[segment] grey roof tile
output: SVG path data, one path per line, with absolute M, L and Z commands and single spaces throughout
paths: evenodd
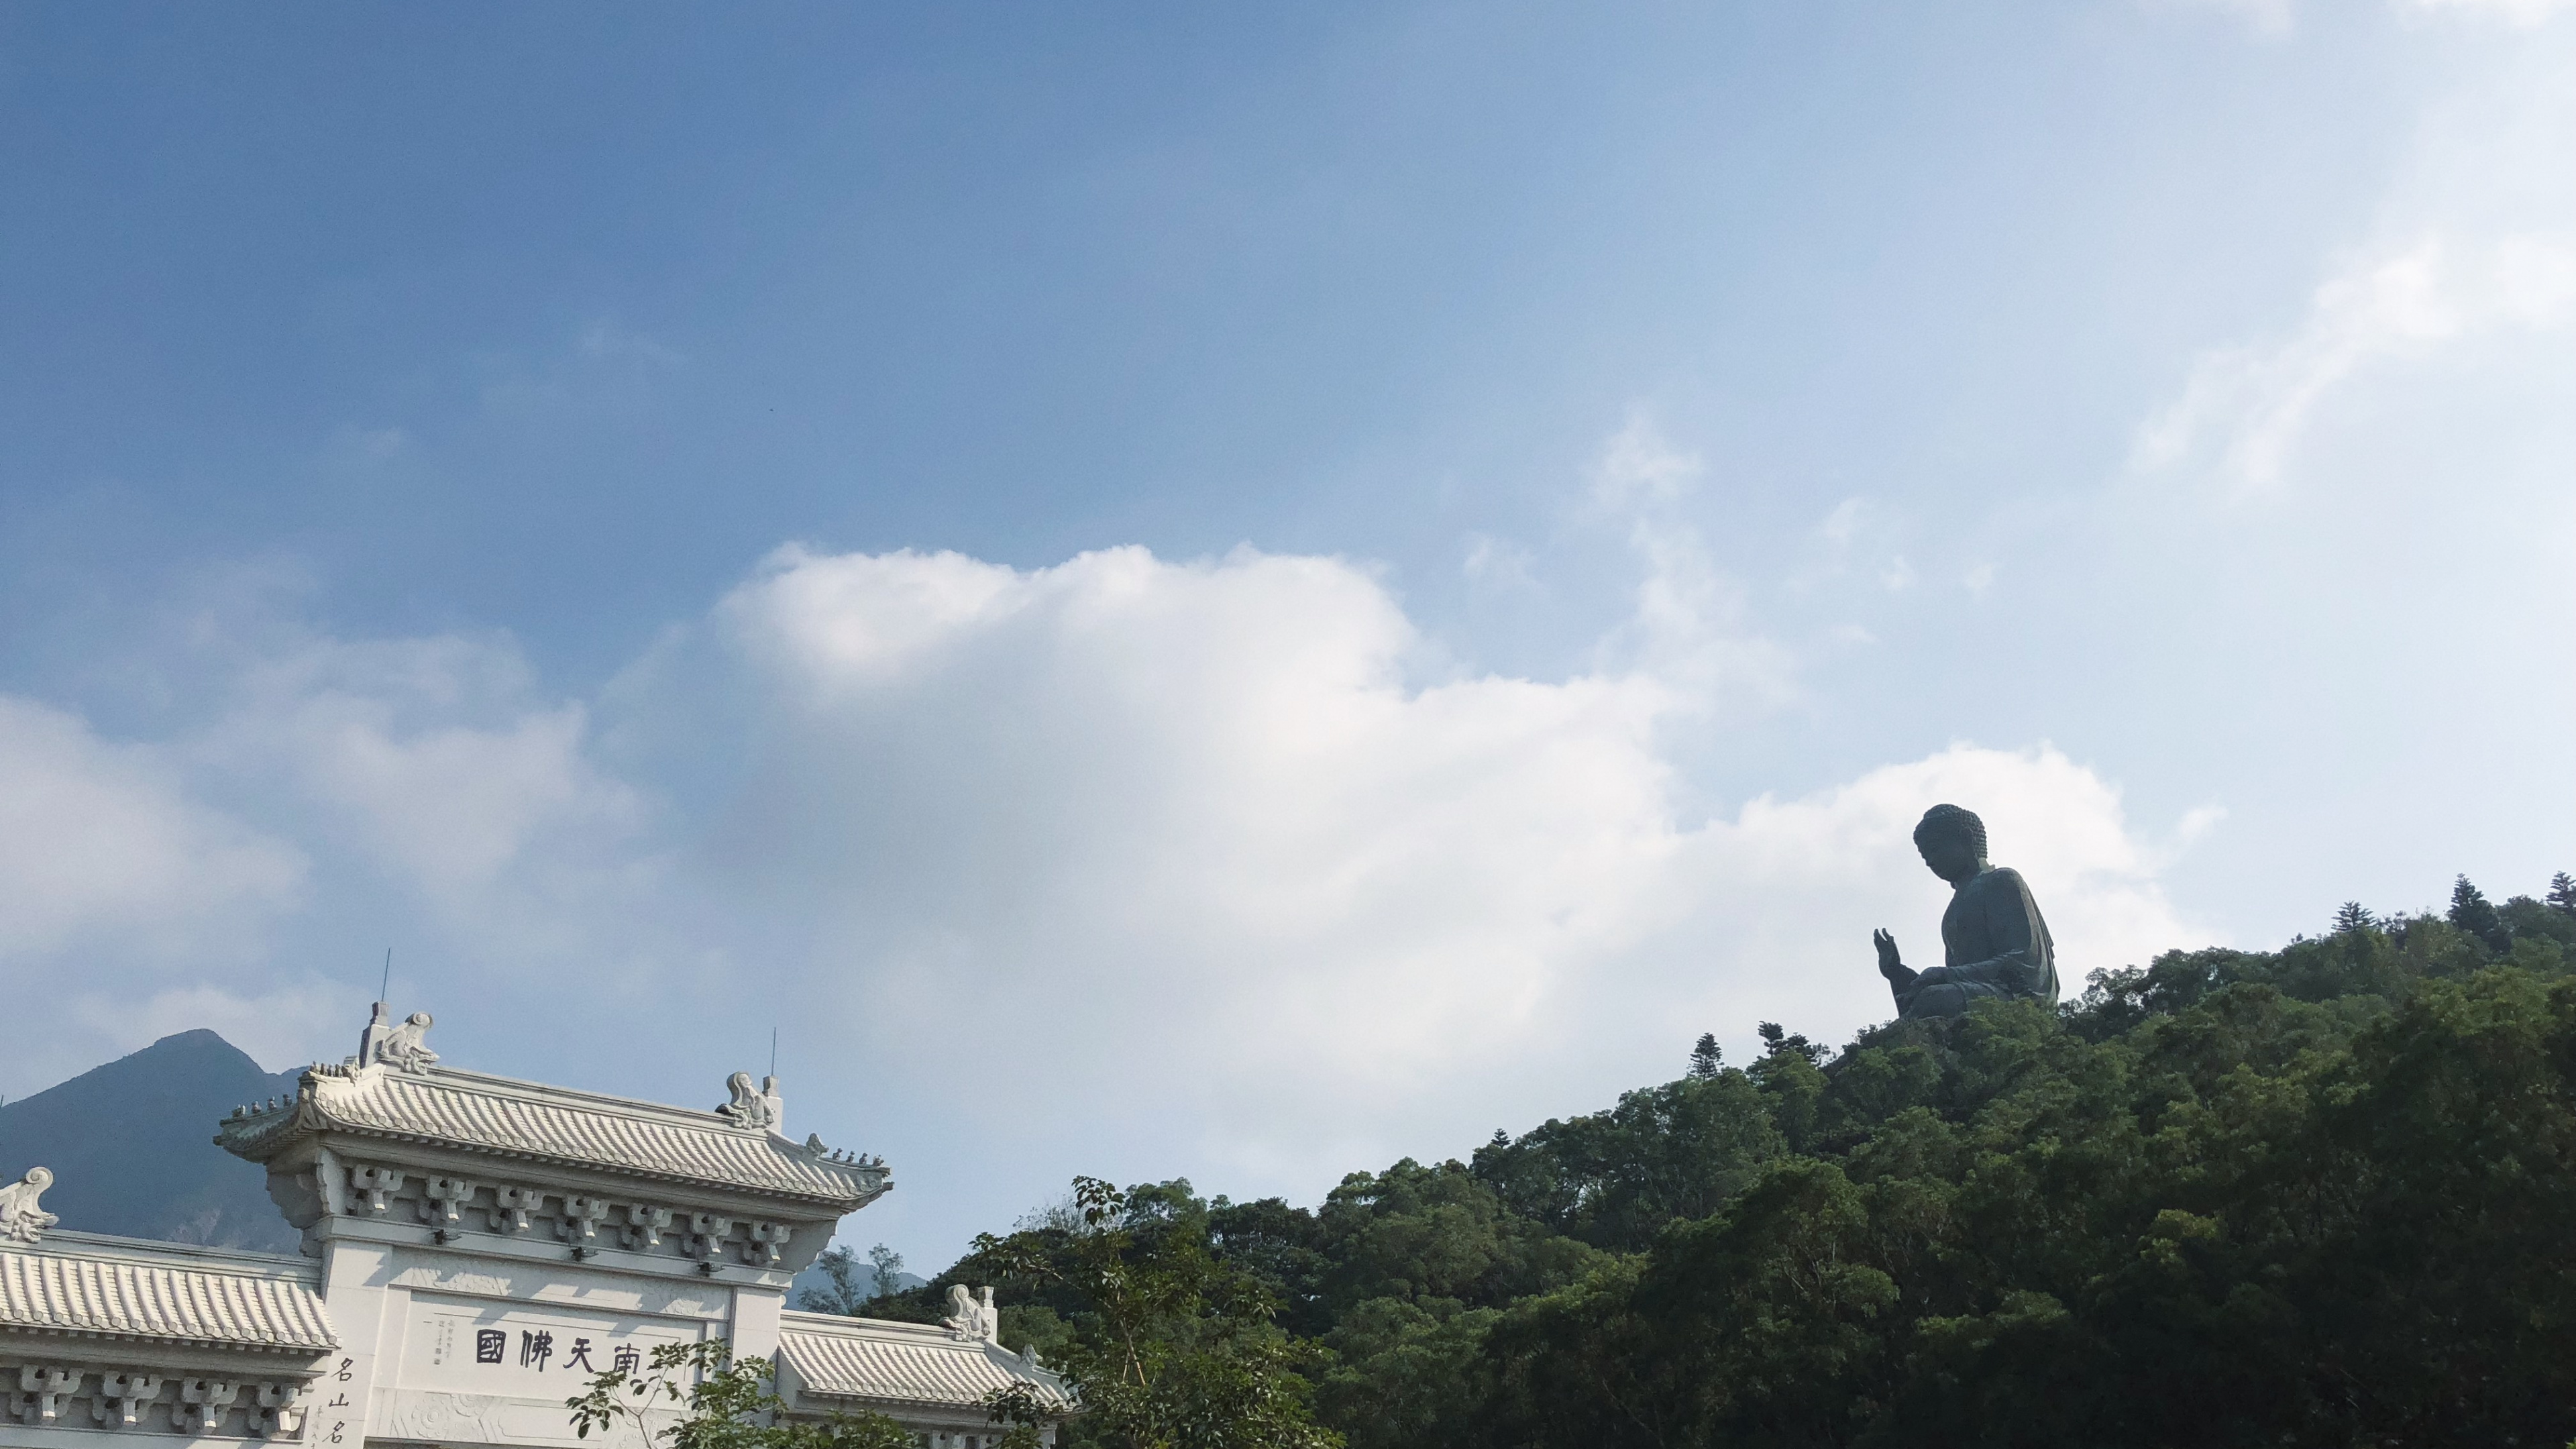
M 1028 1384 L 1059 1406 L 1070 1407 L 1072 1402 L 1059 1376 L 989 1343 L 955 1338 L 942 1329 L 906 1323 L 790 1312 L 783 1315 L 780 1350 L 808 1394 L 868 1401 L 927 1403 L 966 1407 L 980 1405 L 988 1393 L 1017 1384 Z
M 417 1073 L 390 1069 L 317 1067 L 304 1073 L 294 1104 L 224 1121 L 218 1142 L 240 1155 L 261 1161 L 301 1134 L 333 1130 L 661 1179 L 796 1196 L 851 1209 L 877 1196 L 887 1183 L 883 1166 L 830 1158 L 765 1130 L 743 1129 L 717 1114 L 559 1088 L 440 1067 Z
M 161 1245 L 55 1232 L 37 1245 L 0 1250 L 0 1330 L 182 1342 L 319 1355 L 338 1344 L 309 1267 L 255 1254 L 230 1255 L 204 1249 L 171 1251 Z

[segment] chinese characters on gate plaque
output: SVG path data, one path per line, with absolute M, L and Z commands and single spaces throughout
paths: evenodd
M 547 1330 L 520 1330 L 516 1356 L 518 1365 L 544 1371 L 557 1353 L 554 1334 Z M 497 1328 L 476 1329 L 474 1361 L 478 1364 L 497 1365 L 507 1363 L 510 1354 L 509 1331 Z M 561 1368 L 595 1374 L 600 1370 L 592 1358 L 593 1339 L 575 1336 L 563 1354 Z M 632 1345 L 620 1344 L 612 1349 L 609 1367 L 620 1374 L 633 1375 L 641 1365 L 641 1355 Z

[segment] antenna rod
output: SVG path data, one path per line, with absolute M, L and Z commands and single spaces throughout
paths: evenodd
M 774 1024 L 773 1029 L 772 1049 L 770 1056 L 769 1073 L 773 1078 L 776 1073 L 778 1038 L 778 1029 Z
M 382 980 L 380 984 L 379 1001 L 385 1000 L 389 992 L 390 967 L 393 951 L 389 945 L 386 955 Z

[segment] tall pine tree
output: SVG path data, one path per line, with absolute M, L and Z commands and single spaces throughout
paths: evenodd
M 1831 1049 L 1812 1042 L 1802 1034 L 1788 1033 L 1780 1023 L 1762 1022 L 1757 1024 L 1757 1034 L 1764 1044 L 1767 1053 L 1794 1052 L 1804 1057 L 1811 1063 L 1819 1062 Z
M 2357 901 L 2348 901 L 2339 908 L 2334 918 L 2333 929 L 2336 935 L 2371 929 L 2378 925 L 2376 917 Z
M 2447 916 L 2450 923 L 2483 942 L 2492 950 L 2501 953 L 2511 948 L 2511 935 L 2493 904 L 2462 874 L 2457 878 Z
M 1703 1033 L 1691 1051 L 1687 1076 L 1693 1079 L 1705 1080 L 1714 1078 L 1720 1074 L 1722 1056 L 1721 1049 L 1713 1033 Z

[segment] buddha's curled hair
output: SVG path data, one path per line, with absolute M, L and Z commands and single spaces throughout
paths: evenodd
M 1958 832 L 1963 834 L 1973 843 L 1977 857 L 1982 861 L 1987 855 L 1987 835 L 1982 820 L 1973 812 L 1955 805 L 1945 803 L 1936 805 L 1927 811 L 1912 833 L 1918 845 L 1929 836 Z

